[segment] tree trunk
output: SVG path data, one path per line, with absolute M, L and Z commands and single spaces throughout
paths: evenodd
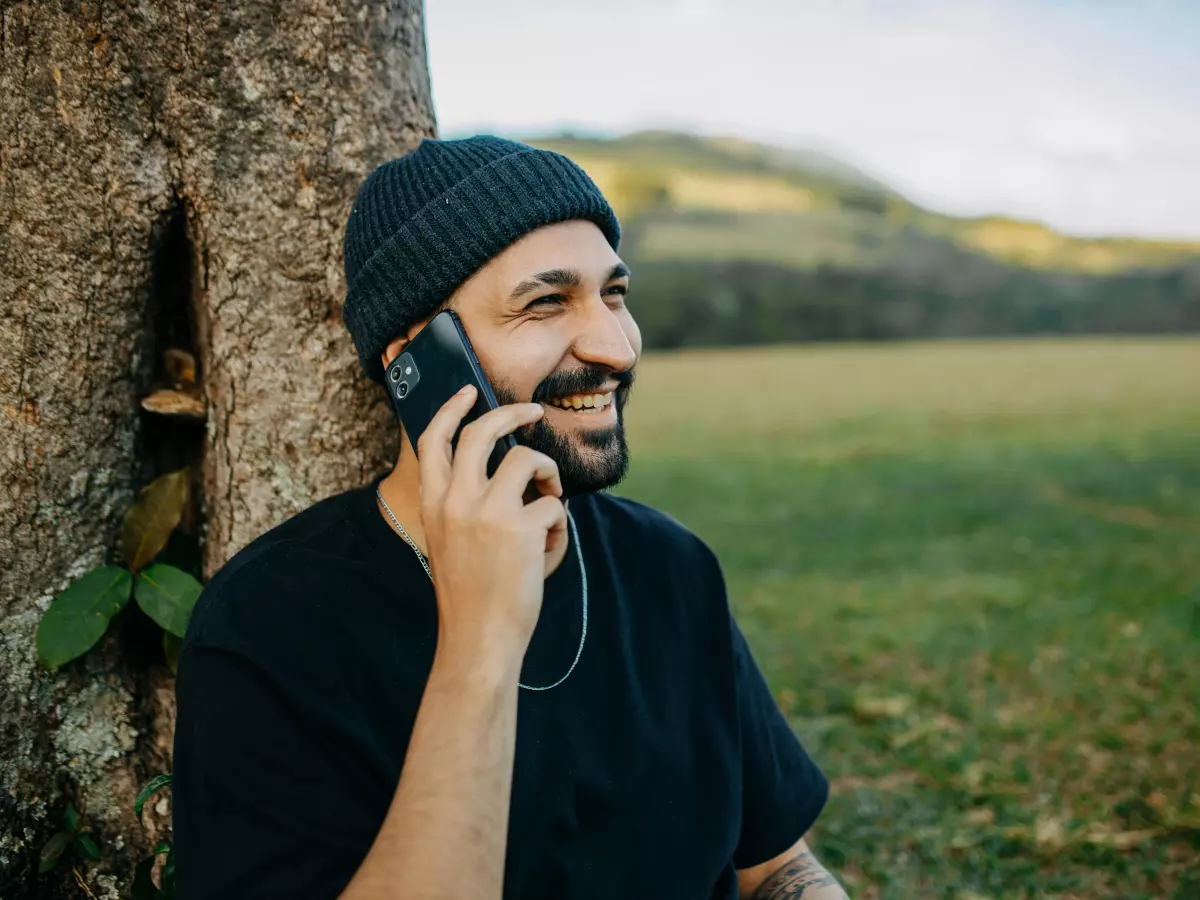
M 34 629 L 53 596 L 87 569 L 111 561 L 121 521 L 141 485 L 186 463 L 195 466 L 194 521 L 206 577 L 253 537 L 324 496 L 360 483 L 395 459 L 396 435 L 383 392 L 362 377 L 342 319 L 341 233 L 358 185 L 371 168 L 434 133 L 420 1 L 305 0 L 224 4 L 210 0 L 137 0 L 123 3 L 65 0 L 0 6 L 0 456 L 0 897 L 127 897 L 134 863 L 169 833 L 169 802 L 147 806 L 140 826 L 131 810 L 138 786 L 169 768 L 174 716 L 172 679 L 144 616 L 129 604 L 93 651 L 49 674 L 35 659 Z M 140 401 L 164 374 L 163 351 L 171 346 L 193 352 L 207 408 L 207 423 L 182 424 L 142 411 Z M 67 802 L 74 802 L 102 849 L 100 863 L 70 861 L 39 877 L 38 853 L 59 825 Z

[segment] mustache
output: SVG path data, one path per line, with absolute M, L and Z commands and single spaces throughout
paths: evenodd
M 617 392 L 626 393 L 632 385 L 635 377 L 632 369 L 619 372 L 594 368 L 586 368 L 553 375 L 542 382 L 534 392 L 532 398 L 532 402 L 546 402 L 558 396 L 573 394 L 597 393 L 605 385 L 614 380 L 618 382 Z

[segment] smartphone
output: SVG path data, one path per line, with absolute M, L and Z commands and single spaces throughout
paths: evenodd
M 477 390 L 475 403 L 463 419 L 452 440 L 452 449 L 456 450 L 461 428 L 499 406 L 460 320 L 454 311 L 447 309 L 437 314 L 385 369 L 385 386 L 415 453 L 420 436 L 443 405 L 466 384 L 473 384 Z M 508 451 L 518 445 L 510 433 L 498 440 L 488 460 L 487 477 L 492 477 Z M 538 496 L 532 483 L 525 499 Z

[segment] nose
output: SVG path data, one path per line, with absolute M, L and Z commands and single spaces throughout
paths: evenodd
M 619 372 L 632 369 L 637 360 L 637 352 L 633 343 L 637 336 L 627 331 L 627 325 L 636 333 L 636 327 L 627 310 L 621 312 L 615 311 L 606 304 L 603 297 L 597 295 L 586 307 L 587 311 L 574 347 L 574 355 L 583 362 L 602 365 Z

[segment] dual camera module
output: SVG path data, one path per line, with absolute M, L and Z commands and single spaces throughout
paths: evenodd
M 404 353 L 388 368 L 388 377 L 391 384 L 391 389 L 396 398 L 402 400 L 406 397 L 419 378 L 419 373 L 414 362 L 409 354 Z

